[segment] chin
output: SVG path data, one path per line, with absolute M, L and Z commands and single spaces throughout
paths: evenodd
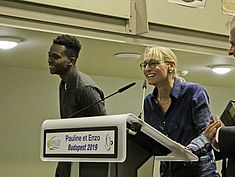
M 50 74 L 54 74 L 50 69 L 49 73 L 50 71 Z
M 147 83 L 150 85 L 154 85 L 155 83 L 155 82 L 148 80 L 147 79 Z
M 50 68 L 49 69 L 50 74 L 56 74 L 56 71 Z

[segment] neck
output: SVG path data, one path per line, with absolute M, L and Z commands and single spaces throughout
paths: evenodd
M 162 101 L 170 99 L 170 94 L 173 87 L 174 81 L 175 80 L 169 80 L 167 83 L 161 86 L 157 86 L 158 92 L 157 99 L 158 101 Z
M 76 67 L 72 66 L 70 67 L 62 74 L 60 74 L 60 78 L 67 84 L 68 83 L 70 78 L 73 71 L 76 70 Z

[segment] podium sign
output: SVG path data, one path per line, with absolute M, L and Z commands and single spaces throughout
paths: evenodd
M 126 116 L 115 115 L 117 116 L 108 116 L 90 117 L 82 118 L 60 119 L 53 119 L 44 121 L 41 128 L 41 159 L 45 161 L 59 161 L 82 162 L 123 162 L 126 158 Z
M 117 158 L 117 127 L 96 127 L 92 128 L 80 128 L 64 129 L 44 130 L 44 138 L 43 157 L 72 157 L 77 158 L 81 157 L 92 158 L 101 158 L 110 157 Z

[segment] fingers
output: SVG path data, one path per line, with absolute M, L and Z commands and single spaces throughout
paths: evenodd
M 219 121 L 211 121 L 207 128 L 205 130 L 204 134 L 210 142 L 212 142 L 214 137 L 215 137 L 216 133 L 218 128 L 221 127 L 222 123 L 221 125 L 221 121 L 217 120 Z
M 206 129 L 205 133 L 204 133 L 207 138 L 210 142 L 212 142 L 214 137 L 215 137 L 217 129 L 216 127 L 215 129 L 213 125 L 212 127 L 208 127 L 208 129 Z

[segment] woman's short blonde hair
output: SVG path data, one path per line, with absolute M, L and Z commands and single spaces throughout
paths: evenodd
M 165 62 L 174 62 L 175 64 L 175 69 L 173 73 L 175 77 L 176 73 L 176 70 L 177 58 L 173 51 L 168 48 L 164 47 L 154 46 L 150 47 L 147 47 L 145 50 L 144 54 L 144 58 L 149 58 L 153 59 L 162 60 Z

